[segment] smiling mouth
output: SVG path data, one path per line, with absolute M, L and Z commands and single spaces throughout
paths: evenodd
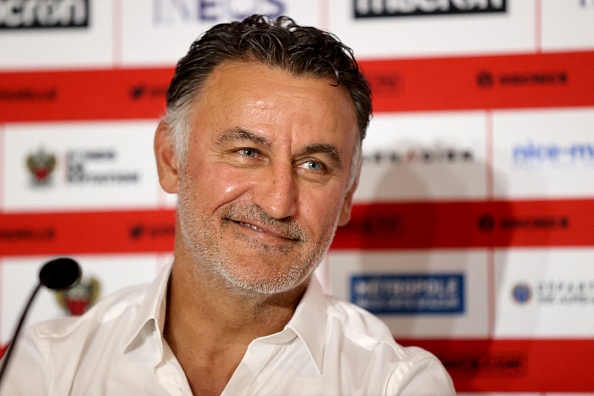
M 257 232 L 271 236 L 289 241 L 298 242 L 302 239 L 297 235 L 293 235 L 296 233 L 287 232 L 289 231 L 284 232 L 280 230 L 277 230 L 273 228 L 263 229 L 253 224 L 238 220 L 228 219 L 230 221 L 241 226 L 252 230 Z
M 239 221 L 236 221 L 236 223 L 241 225 L 252 229 L 256 231 L 262 232 L 266 232 L 265 231 L 251 224 Z
M 276 219 L 269 216 L 256 204 L 247 206 L 236 206 L 225 208 L 221 217 L 222 220 L 238 226 L 248 232 L 252 231 L 258 234 L 252 234 L 253 238 L 259 235 L 258 239 L 266 240 L 271 243 L 275 243 L 273 240 L 289 242 L 304 242 L 308 240 L 308 235 L 300 226 L 297 222 L 292 219 Z

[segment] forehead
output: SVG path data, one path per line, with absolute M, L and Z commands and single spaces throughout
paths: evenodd
M 229 127 L 251 127 L 262 128 L 264 133 L 266 127 L 298 129 L 304 131 L 315 129 L 320 134 L 329 129 L 335 134 L 350 138 L 353 133 L 358 136 L 355 108 L 350 96 L 344 87 L 335 85 L 334 79 L 309 76 L 296 76 L 280 68 L 270 67 L 259 62 L 229 62 L 219 65 L 207 78 L 196 99 L 194 109 L 195 121 L 208 120 L 212 123 L 223 124 L 227 123 Z

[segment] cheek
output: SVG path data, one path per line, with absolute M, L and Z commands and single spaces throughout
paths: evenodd
M 300 211 L 303 218 L 307 218 L 312 226 L 317 230 L 327 229 L 334 226 L 338 218 L 343 201 L 342 196 L 338 191 L 330 191 L 322 190 L 300 195 Z
M 231 201 L 237 198 L 246 192 L 249 188 L 248 178 L 242 176 L 240 171 L 223 166 L 211 166 L 209 167 L 203 167 L 200 169 L 208 169 L 208 171 L 197 172 L 193 177 L 196 182 L 197 194 L 209 198 L 205 199 L 217 206 Z

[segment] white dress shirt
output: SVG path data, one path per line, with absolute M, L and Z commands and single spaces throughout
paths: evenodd
M 378 318 L 355 306 L 324 294 L 317 280 L 313 278 L 293 317 L 281 332 L 253 340 L 222 394 L 231 395 L 451 395 L 455 393 L 450 377 L 436 357 L 420 348 L 411 347 L 405 348 L 395 343 L 390 331 Z M 81 317 L 70 317 L 42 323 L 29 328 L 17 345 L 0 391 L 1 395 L 191 395 L 190 387 L 182 369 L 162 335 L 166 310 L 166 293 L 170 271 L 170 267 L 159 275 L 151 285 L 128 288 L 104 299 Z

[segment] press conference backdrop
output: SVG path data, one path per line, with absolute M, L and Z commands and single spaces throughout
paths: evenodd
M 166 195 L 159 189 L 152 151 L 152 136 L 164 106 L 165 92 L 175 64 L 198 35 L 212 25 L 256 13 L 292 16 L 297 22 L 332 31 L 353 48 L 374 91 L 374 115 L 363 150 L 364 166 L 351 224 L 339 230 L 319 276 L 334 294 L 364 307 L 384 319 L 400 343 L 421 345 L 441 357 L 461 394 L 502 393 L 528 394 L 594 393 L 594 82 L 594 0 L 17 0 L 0 0 L 0 343 L 8 343 L 19 314 L 36 280 L 40 264 L 60 254 L 79 260 L 86 276 L 80 286 L 68 295 L 45 292 L 35 304 L 28 323 L 83 312 L 96 300 L 126 285 L 149 282 L 171 259 L 176 196 Z

